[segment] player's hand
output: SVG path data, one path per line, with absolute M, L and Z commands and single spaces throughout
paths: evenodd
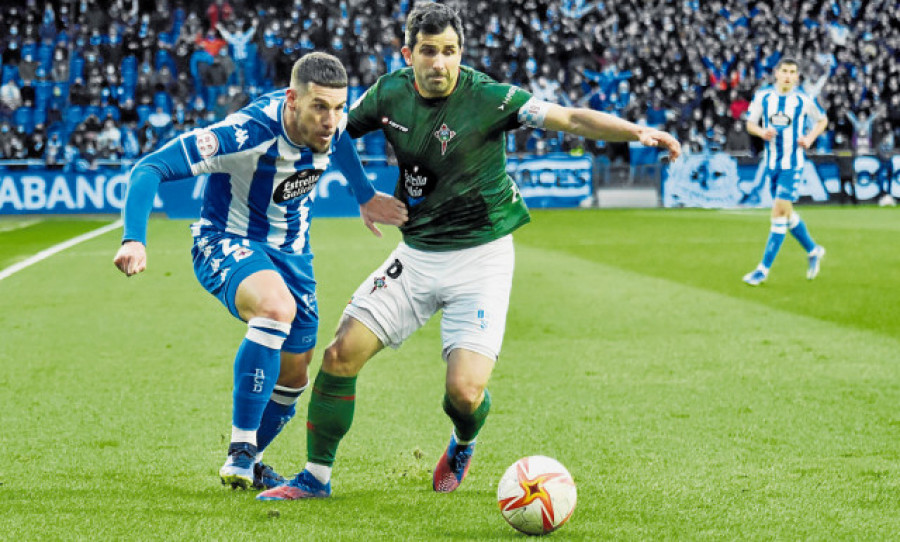
M 677 139 L 669 133 L 654 129 L 648 129 L 640 132 L 639 137 L 640 143 L 646 146 L 653 147 L 662 147 L 668 150 L 668 158 L 672 161 L 676 160 L 681 154 L 681 146 Z
M 380 192 L 376 192 L 374 197 L 364 204 L 360 205 L 360 214 L 366 226 L 378 237 L 383 236 L 375 224 L 376 222 L 389 225 L 400 226 L 407 222 L 408 216 L 408 212 L 404 203 L 390 195 Z
M 775 137 L 777 133 L 775 129 L 771 127 L 767 128 L 762 132 L 760 137 L 766 141 L 770 141 Z
M 115 257 L 113 262 L 118 269 L 129 277 L 145 270 L 147 260 L 145 247 L 143 243 L 136 241 L 126 241 L 119 249 Z
M 807 136 L 803 135 L 804 136 L 799 136 L 797 139 L 797 144 L 801 146 L 804 149 L 808 149 L 812 146 L 812 142 Z

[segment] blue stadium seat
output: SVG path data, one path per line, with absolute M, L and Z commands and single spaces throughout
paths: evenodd
M 105 119 L 106 117 L 111 116 L 114 120 L 118 121 L 120 118 L 120 111 L 118 107 L 112 105 L 108 105 L 103 108 L 101 120 Z
M 101 107 L 92 105 L 84 107 L 84 117 L 86 118 L 92 115 L 100 119 L 102 112 Z
M 16 109 L 13 115 L 13 122 L 16 126 L 20 126 L 24 127 L 26 133 L 32 133 L 34 126 L 34 110 L 29 107 L 21 107 Z
M 168 93 L 164 92 L 156 92 L 154 96 L 154 100 L 153 105 L 154 108 L 160 107 L 167 113 L 171 114 L 172 108 L 172 101 L 171 97 Z
M 70 61 L 70 66 L 69 81 L 72 82 L 79 78 L 83 78 L 83 74 L 84 60 L 79 53 L 73 51 Z
M 151 106 L 144 104 L 137 106 L 136 111 L 138 115 L 138 126 L 143 125 L 147 120 L 149 116 L 152 112 Z
M 41 67 L 49 74 L 52 68 L 54 49 L 53 45 L 48 43 L 42 43 L 38 49 L 37 59 L 40 63 Z
M 2 69 L 2 81 L 0 84 L 6 84 L 10 79 L 19 80 L 19 74 L 18 65 L 13 64 L 11 65 L 4 65 Z
M 85 117 L 84 112 L 84 108 L 80 106 L 70 106 L 66 108 L 63 117 L 67 132 L 73 131 L 76 126 L 83 121 Z
M 46 108 L 39 107 L 34 109 L 33 116 L 33 122 L 34 126 L 46 124 L 47 120 L 47 112 Z

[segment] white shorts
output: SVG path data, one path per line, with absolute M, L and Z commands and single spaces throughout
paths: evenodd
M 462 348 L 482 354 L 494 360 L 499 356 L 504 333 L 515 260 L 512 236 L 508 235 L 484 245 L 447 252 L 433 252 L 417 250 L 401 242 L 384 263 L 358 288 L 343 313 L 365 324 L 386 346 L 397 348 L 414 332 L 421 327 L 439 310 L 443 310 L 441 325 L 442 355 L 445 361 L 453 349 Z

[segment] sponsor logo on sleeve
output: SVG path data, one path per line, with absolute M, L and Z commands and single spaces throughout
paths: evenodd
M 238 149 L 240 149 L 248 139 L 248 131 L 240 126 L 235 126 L 235 140 L 238 144 Z

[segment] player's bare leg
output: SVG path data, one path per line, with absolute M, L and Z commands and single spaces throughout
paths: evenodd
M 292 322 L 296 313 L 296 302 L 279 274 L 271 270 L 262 270 L 249 276 L 238 286 L 235 298 L 235 304 L 242 319 L 248 322 L 248 331 L 236 355 L 234 368 L 235 378 L 233 400 L 232 433 L 227 459 L 219 472 L 223 484 L 246 489 L 255 485 L 254 467 L 259 462 L 256 435 L 266 406 L 275 387 L 280 370 L 281 358 L 280 352 L 282 344 L 290 332 Z
M 341 320 L 335 338 L 325 351 L 322 367 L 313 385 L 313 393 L 310 400 L 307 427 L 308 461 L 304 469 L 286 484 L 264 492 L 257 496 L 258 500 L 289 500 L 330 497 L 331 492 L 330 476 L 340 441 L 349 430 L 352 423 L 355 406 L 356 380 L 358 374 L 367 361 L 383 348 L 381 341 L 365 326 L 353 318 L 345 316 Z
M 446 382 L 446 393 L 444 399 L 444 409 L 454 424 L 454 431 L 447 449 L 436 465 L 433 476 L 433 489 L 438 492 L 453 492 L 467 475 L 474 452 L 476 438 L 487 417 L 491 405 L 490 395 L 486 388 L 496 361 L 484 355 L 465 349 L 459 348 L 450 352 L 447 363 Z

